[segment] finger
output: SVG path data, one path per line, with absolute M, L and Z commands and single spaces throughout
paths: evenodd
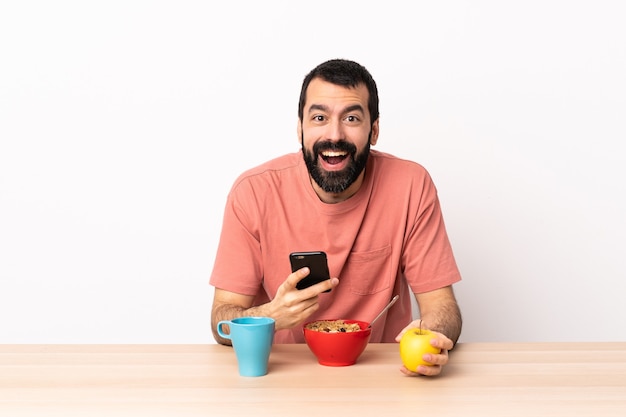
M 420 328 L 422 324 L 420 319 L 416 319 L 410 323 L 400 331 L 400 333 L 396 336 L 395 341 L 399 343 L 404 333 L 410 329 L 415 328 Z
M 296 289 L 296 286 L 298 282 L 310 274 L 310 270 L 307 266 L 297 270 L 289 275 L 285 281 L 284 284 L 290 288 L 288 289 Z
M 417 373 L 421 375 L 430 376 L 435 376 L 440 374 L 442 367 L 439 365 L 428 366 L 424 365 L 420 365 L 417 369 Z
M 301 299 L 310 299 L 315 298 L 322 293 L 333 288 L 337 286 L 339 282 L 338 278 L 332 278 L 299 290 L 299 294 Z
M 438 337 L 431 340 L 431 345 L 437 348 L 444 350 L 450 350 L 453 348 L 454 344 L 451 340 L 444 335 L 440 333 L 436 333 Z
M 407 367 L 402 366 L 400 369 L 400 371 L 404 374 L 408 376 L 419 376 L 419 374 L 411 371 L 406 368 Z
M 433 365 L 444 365 L 448 363 L 448 356 L 446 351 L 443 351 L 442 354 L 430 354 L 428 353 L 423 355 L 422 358 L 424 361 L 429 363 Z
M 302 310 L 301 315 L 302 315 L 302 319 L 306 319 L 307 318 L 319 309 L 319 304 L 316 298 L 314 299 L 308 299 L 311 300 Z
M 442 367 L 440 366 L 431 366 L 421 365 L 417 368 L 417 372 L 410 371 L 406 367 L 402 366 L 399 370 L 405 375 L 413 377 L 422 376 L 435 376 L 440 374 Z
M 318 295 L 337 286 L 339 282 L 338 278 L 332 278 L 319 283 L 318 283 L 309 287 L 310 291 L 314 292 L 315 295 Z

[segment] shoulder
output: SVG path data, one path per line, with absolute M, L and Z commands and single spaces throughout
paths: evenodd
M 263 163 L 257 166 L 244 171 L 235 181 L 235 185 L 244 181 L 253 181 L 260 178 L 274 176 L 297 169 L 302 160 L 302 155 L 298 152 L 286 154 Z
M 301 163 L 303 163 L 303 159 L 300 152 L 295 152 L 277 157 L 245 171 L 238 176 L 233 185 L 232 190 L 239 188 L 244 185 L 255 187 L 270 183 L 275 184 L 287 177 L 294 177 L 296 174 Z
M 421 202 L 436 200 L 437 193 L 437 189 L 427 169 L 419 163 L 407 159 L 403 159 L 387 153 L 376 151 L 378 152 L 371 151 L 371 160 L 372 173 L 371 178 L 373 189 L 376 193 L 395 198 L 399 196 L 405 196 L 412 200 L 417 200 Z
M 430 175 L 426 168 L 419 163 L 411 160 L 400 158 L 391 154 L 379 151 L 372 150 L 370 153 L 370 157 L 372 161 L 372 165 L 376 176 L 383 176 L 381 177 L 391 176 L 398 180 L 403 178 L 407 180 L 424 180 L 429 181 L 431 180 Z

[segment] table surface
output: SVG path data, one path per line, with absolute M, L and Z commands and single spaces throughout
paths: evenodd
M 355 365 L 346 367 L 320 366 L 305 345 L 275 345 L 272 350 L 268 375 L 261 377 L 240 377 L 237 372 L 236 359 L 231 347 L 215 345 L 0 345 L 0 416 L 144 416 L 217 416 L 221 415 L 278 416 L 370 415 L 489 416 L 626 416 L 626 343 L 461 343 L 451 352 L 450 363 L 439 377 L 407 377 L 399 372 L 400 362 L 397 344 L 370 344 Z

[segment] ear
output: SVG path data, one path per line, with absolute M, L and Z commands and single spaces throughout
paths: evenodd
M 297 128 L 297 140 L 299 145 L 302 145 L 302 123 L 300 119 L 298 119 Z
M 373 124 L 371 130 L 371 134 L 370 145 L 372 146 L 376 145 L 378 139 L 379 133 L 379 117 Z

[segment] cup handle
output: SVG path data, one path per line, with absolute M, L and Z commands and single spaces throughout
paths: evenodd
M 220 337 L 227 339 L 231 339 L 231 338 L 230 334 L 224 333 L 222 329 L 222 326 L 225 325 L 229 325 L 231 324 L 230 321 L 224 320 L 226 321 L 222 321 L 218 322 L 217 327 L 217 331 Z

